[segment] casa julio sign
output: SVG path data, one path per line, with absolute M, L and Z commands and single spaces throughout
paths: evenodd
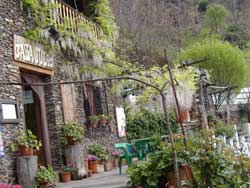
M 41 44 L 38 44 L 31 41 L 20 36 L 14 35 L 14 60 L 20 62 L 33 65 L 36 66 L 48 69 L 52 69 L 54 68 L 53 57 Z

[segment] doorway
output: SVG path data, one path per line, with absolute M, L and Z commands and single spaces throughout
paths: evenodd
M 23 88 L 23 92 L 25 119 L 26 129 L 27 129 L 31 130 L 34 135 L 36 135 L 39 140 L 42 141 L 42 146 L 39 151 L 35 151 L 35 153 L 38 157 L 38 162 L 39 166 L 41 165 L 45 166 L 49 164 L 51 164 L 51 157 L 49 141 L 47 122 L 46 110 L 45 99 L 44 86 L 35 86 L 31 84 L 34 83 L 41 83 L 43 82 L 43 78 L 37 75 L 29 74 L 25 73 L 21 73 L 23 83 L 26 83 L 24 87 Z

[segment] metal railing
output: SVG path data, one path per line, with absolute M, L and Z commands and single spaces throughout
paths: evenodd
M 101 27 L 96 23 L 85 16 L 81 13 L 71 7 L 67 4 L 63 2 L 60 0 L 50 0 L 51 3 L 53 7 L 53 12 L 52 10 L 51 16 L 54 21 L 54 25 L 56 28 L 61 24 L 65 24 L 63 23 L 67 22 L 68 31 L 70 32 L 77 33 L 79 29 L 79 26 L 80 22 L 84 22 L 87 25 L 92 26 L 92 31 L 91 31 L 96 38 L 101 35 L 103 34 Z

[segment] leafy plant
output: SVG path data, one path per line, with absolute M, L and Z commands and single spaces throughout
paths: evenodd
M 136 165 L 129 167 L 126 173 L 131 180 L 130 184 L 131 184 L 133 188 L 136 188 L 140 186 L 144 188 L 153 188 L 158 187 L 161 182 L 161 178 L 166 176 L 165 175 L 167 170 L 172 166 L 171 154 L 171 150 L 172 149 L 167 146 L 161 146 L 161 149 L 155 152 L 156 153 L 149 154 L 148 158 L 150 158 L 146 161 L 139 161 Z
M 127 139 L 129 140 L 150 137 L 153 135 L 167 135 L 168 133 L 166 126 L 165 120 L 163 114 L 145 109 L 143 109 L 139 111 L 141 112 L 133 113 L 134 114 L 130 113 L 127 114 L 126 123 L 126 131 Z M 174 116 L 171 112 L 169 115 L 172 128 L 175 133 L 177 132 L 177 124 Z
M 225 136 L 230 138 L 233 137 L 233 136 L 235 132 L 232 126 L 230 125 L 228 125 L 221 121 L 217 121 L 214 128 L 215 130 L 215 135 L 218 136 Z
M 37 172 L 35 178 L 37 185 L 39 186 L 40 183 L 46 183 L 47 186 L 55 186 L 57 181 L 58 181 L 58 178 L 57 174 L 56 174 L 51 166 L 50 167 L 49 165 L 47 169 L 45 166 L 40 166 L 40 167 Z
M 94 115 L 90 116 L 89 117 L 90 122 L 98 122 L 99 118 L 98 116 Z
M 188 148 L 179 147 L 179 156 L 188 163 L 192 170 L 196 184 L 195 187 L 198 188 L 221 187 L 221 188 L 234 187 L 240 187 L 245 188 L 249 187 L 250 183 L 250 169 L 249 171 L 250 160 L 248 157 L 241 155 L 236 155 L 233 149 L 229 148 L 223 148 L 219 149 L 214 147 L 214 143 L 218 143 L 218 140 L 213 138 L 214 132 L 210 131 L 207 135 L 202 134 L 198 136 L 189 139 Z
M 101 119 L 107 119 L 108 117 L 103 114 L 101 115 L 99 115 L 98 118 Z
M 68 166 L 63 166 L 62 170 L 65 172 L 69 172 L 73 173 L 77 171 L 77 168 L 73 166 L 74 165 L 70 163 L 68 164 L 66 165 Z
M 73 138 L 74 141 L 81 142 L 83 139 L 84 132 L 83 128 L 76 124 L 72 123 L 66 123 L 63 129 L 64 136 L 67 137 L 68 137 L 68 136 Z
M 88 146 L 87 150 L 89 154 L 95 155 L 98 159 L 98 160 L 103 161 L 108 160 L 109 156 L 107 151 L 104 150 L 106 149 L 102 148 L 104 147 L 98 144 L 92 144 Z
M 19 135 L 17 139 L 18 144 L 12 144 L 11 147 L 12 151 L 16 151 L 18 146 L 24 146 L 28 148 L 34 148 L 38 150 L 39 150 L 39 149 L 42 145 L 41 141 L 38 141 L 37 136 L 33 134 L 31 130 L 27 129 L 27 131 L 25 130 L 19 130 Z

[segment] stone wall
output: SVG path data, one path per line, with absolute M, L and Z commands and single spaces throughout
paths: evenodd
M 22 37 L 24 32 L 33 25 L 32 17 L 28 17 L 26 12 L 21 9 L 19 0 L 0 0 L 0 72 L 0 82 L 21 82 L 21 79 L 19 67 L 13 64 L 13 33 Z M 0 100 L 13 100 L 18 102 L 18 107 L 20 115 L 20 122 L 17 124 L 8 124 L 0 125 L 3 135 L 4 144 L 6 151 L 6 156 L 4 161 L 0 160 L 0 182 L 15 181 L 15 161 L 17 153 L 10 152 L 10 145 L 14 142 L 18 135 L 18 128 L 25 129 L 24 116 L 23 95 L 21 86 L 14 86 L 0 85 Z M 64 146 L 62 142 L 62 128 L 64 124 L 63 108 L 62 103 L 60 85 L 51 85 L 45 87 L 45 93 L 48 125 L 53 168 L 57 169 L 61 168 L 64 163 Z M 103 128 L 102 127 L 89 131 L 87 131 L 85 123 L 85 116 L 83 102 L 83 94 L 81 84 L 76 84 L 76 105 L 77 119 L 78 123 L 84 127 L 85 131 L 83 147 L 86 155 L 86 148 L 89 143 L 100 143 L 106 147 L 110 147 L 117 142 L 121 140 L 117 138 L 117 132 L 115 120 L 112 121 L 111 128 L 107 127 Z M 70 78 L 68 74 L 65 73 L 62 62 L 67 61 L 67 58 L 55 53 L 55 76 L 44 76 L 44 82 L 57 82 L 61 80 L 78 79 L 82 76 L 76 71 L 74 78 Z M 108 92 L 107 100 L 109 112 L 114 118 L 114 107 L 122 102 L 116 98 L 115 98 Z M 107 113 L 107 107 L 103 87 L 102 89 L 102 96 L 104 112 Z
M 32 22 L 25 13 L 21 11 L 20 6 L 18 0 L 1 0 L 0 3 L 0 73 L 0 82 L 21 82 L 19 68 L 12 63 L 13 59 L 13 34 L 17 34 L 21 35 L 29 26 Z M 24 116 L 22 100 L 22 91 L 21 86 L 6 86 L 0 85 L 0 100 L 10 100 L 18 102 L 18 108 L 20 116 L 20 122 L 17 124 L 8 124 L 1 125 L 1 127 L 3 134 L 4 145 L 6 152 L 5 160 L 0 160 L 0 182 L 13 181 L 15 176 L 15 158 L 10 150 L 10 146 L 13 142 L 17 136 L 18 132 L 18 128 L 24 128 Z

